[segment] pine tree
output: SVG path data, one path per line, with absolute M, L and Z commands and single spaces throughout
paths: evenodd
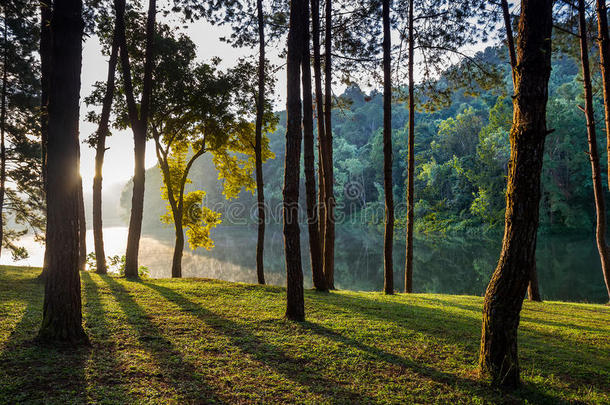
M 517 349 L 517 332 L 521 307 L 530 277 L 529 271 L 535 258 L 536 238 L 539 218 L 540 180 L 545 139 L 548 133 L 546 125 L 546 106 L 551 65 L 552 0 L 539 1 L 523 0 L 518 32 L 517 51 L 517 65 L 520 73 L 516 77 L 513 124 L 510 135 L 511 151 L 506 199 L 505 229 L 502 249 L 498 265 L 487 288 L 484 303 L 479 365 L 482 376 L 490 378 L 493 383 L 506 387 L 515 387 L 519 385 L 519 369 Z

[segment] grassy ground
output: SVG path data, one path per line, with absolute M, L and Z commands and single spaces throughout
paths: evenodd
M 271 403 L 610 403 L 610 306 L 553 302 L 525 303 L 519 337 L 521 366 L 524 385 L 518 392 L 504 393 L 476 380 L 482 299 L 478 297 L 422 294 L 387 296 L 381 294 L 339 291 L 328 294 L 306 291 L 307 322 L 293 323 L 283 319 L 285 289 L 207 280 L 146 280 L 138 282 L 83 272 L 83 319 L 92 343 L 91 348 L 59 349 L 39 347 L 32 342 L 41 319 L 43 286 L 34 280 L 40 270 L 0 266 L 0 403 Z

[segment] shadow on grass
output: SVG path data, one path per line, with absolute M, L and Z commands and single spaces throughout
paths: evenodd
M 287 378 L 300 385 L 308 387 L 312 393 L 320 394 L 333 403 L 371 403 L 375 400 L 359 392 L 355 392 L 344 386 L 329 384 L 328 378 L 320 373 L 305 360 L 292 357 L 280 349 L 257 336 L 240 324 L 219 315 L 205 308 L 172 289 L 148 282 L 142 282 L 142 284 L 157 292 L 166 299 L 178 305 L 182 311 L 189 313 L 197 317 L 218 332 L 224 335 L 236 346 L 256 360 L 267 365 Z
M 101 276 L 102 280 L 109 286 L 110 290 L 127 318 L 127 322 L 133 327 L 142 345 L 143 349 L 150 353 L 162 370 L 162 376 L 157 376 L 166 380 L 169 385 L 174 387 L 179 394 L 183 396 L 184 400 L 196 403 L 222 403 L 214 391 L 204 380 L 204 376 L 197 370 L 195 366 L 188 362 L 172 342 L 165 338 L 157 326 L 151 321 L 150 317 L 142 307 L 132 298 L 124 287 L 110 276 Z
M 476 321 L 469 317 L 446 311 L 442 309 L 398 302 L 380 302 L 370 298 L 362 297 L 357 298 L 338 294 L 331 294 L 328 298 L 311 294 L 306 297 L 316 301 L 320 306 L 349 312 L 360 317 L 392 323 L 401 328 L 423 334 L 434 340 L 456 345 L 477 356 L 480 336 L 480 321 Z M 599 364 L 596 372 L 588 367 L 591 358 L 583 354 L 574 342 L 557 342 L 550 340 L 547 335 L 528 330 L 526 333 L 528 344 L 533 345 L 543 350 L 542 354 L 535 353 L 536 358 L 540 360 L 537 364 L 540 372 L 549 375 L 559 371 L 567 377 L 576 369 L 580 374 L 589 376 L 589 382 L 601 392 L 606 390 L 600 370 L 603 366 Z M 440 371 L 428 365 L 408 360 L 362 343 L 318 324 L 308 323 L 308 328 L 375 356 L 389 363 L 408 368 L 441 382 L 455 384 L 466 387 L 468 391 L 476 390 L 481 395 L 481 389 L 491 390 L 486 384 L 466 379 Z M 563 399 L 545 392 L 546 387 L 525 383 L 520 390 L 513 392 L 511 396 L 537 403 L 562 403 Z M 571 358 L 569 363 L 557 365 L 554 359 L 553 354 L 559 352 Z M 442 302 L 450 307 L 452 302 Z
M 17 280 L 18 288 L 10 286 L 20 293 L 19 298 L 26 306 L 23 315 L 12 331 L 5 343 L 4 351 L 0 355 L 0 403 L 60 403 L 64 402 L 87 403 L 85 366 L 90 353 L 89 347 L 57 347 L 37 344 L 34 339 L 38 332 L 42 318 L 44 287 L 33 278 Z M 0 300 L 4 301 L 4 294 L 0 294 Z
M 129 383 L 118 359 L 116 338 L 111 337 L 110 326 L 106 318 L 106 312 L 103 305 L 98 286 L 87 272 L 81 273 L 84 284 L 83 292 L 85 297 L 83 308 L 85 312 L 84 318 L 92 345 L 92 352 L 89 369 L 90 375 L 90 392 L 95 402 L 117 403 L 134 402 L 127 387 Z
M 124 287 L 110 276 L 99 276 L 107 284 L 130 324 L 134 329 L 143 349 L 151 354 L 162 370 L 161 377 L 188 401 L 198 403 L 202 401 L 206 403 L 222 403 L 212 388 L 204 381 L 204 377 L 193 364 L 186 360 L 182 354 L 162 333 L 159 329 L 150 319 L 150 315 L 132 298 Z

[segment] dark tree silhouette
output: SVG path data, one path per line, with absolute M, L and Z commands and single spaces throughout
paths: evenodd
M 146 36 L 143 87 L 139 110 L 136 104 L 133 89 L 130 64 L 125 33 L 125 0 L 115 0 L 116 20 L 116 28 L 119 38 L 120 56 L 125 93 L 128 109 L 130 123 L 134 136 L 134 149 L 135 161 L 131 210 L 127 242 L 125 268 L 125 277 L 138 277 L 138 256 L 142 225 L 145 187 L 145 151 L 147 135 L 149 106 L 153 83 L 152 74 L 154 63 L 154 44 L 156 13 L 156 0 L 149 0 L 148 13 L 146 27 Z
M 103 234 L 102 207 L 102 171 L 106 146 L 106 139 L 109 133 L 109 122 L 115 86 L 115 76 L 118 59 L 118 39 L 115 28 L 113 35 L 113 39 L 111 47 L 105 91 L 100 118 L 97 130 L 91 142 L 95 147 L 96 152 L 95 157 L 95 171 L 93 181 L 92 207 L 93 211 L 93 230 L 96 264 L 96 272 L 100 274 L 107 274 Z
M 391 112 L 392 91 L 391 74 L 390 0 L 382 0 L 383 47 L 383 145 L 384 165 L 383 169 L 384 177 L 385 207 L 384 253 L 384 292 L 387 294 L 393 294 L 394 289 L 393 274 L 393 245 L 394 223 L 394 210 L 392 176 L 392 135 Z
M 598 34 L 598 42 L 600 58 L 600 68 L 602 79 L 602 84 L 604 103 L 604 113 L 606 129 L 607 145 L 607 152 L 610 152 L 610 38 L 608 30 L 608 22 L 606 0 L 596 0 L 596 6 Z M 608 153 L 608 186 L 610 189 L 610 153 Z M 606 281 L 608 284 L 608 277 L 606 274 Z
M 41 75 L 40 79 L 41 89 L 40 108 L 41 106 L 40 121 L 41 143 L 42 179 L 46 206 L 47 184 L 47 155 L 46 157 L 48 134 L 48 102 L 49 82 L 51 63 L 51 36 L 50 27 L 52 12 L 50 4 L 50 0 L 40 2 L 40 55 Z M 43 268 L 40 277 L 41 279 L 45 277 L 48 266 L 48 257 L 49 253 L 45 244 L 45 251 L 43 261 Z M 47 236 L 47 231 L 45 228 L 45 241 Z
M 306 199 L 309 237 L 310 255 L 313 282 L 314 286 L 317 290 L 323 291 L 327 290 L 323 269 L 323 261 L 316 203 L 315 163 L 314 148 L 313 117 L 312 83 L 311 76 L 309 37 L 309 6 L 306 0 L 304 7 L 305 28 L 303 29 L 301 67 L 302 73 L 303 101 L 303 135 Z
M 324 111 L 325 128 L 324 132 L 323 153 L 325 162 L 324 167 L 324 185 L 325 189 L 324 194 L 324 209 L 325 221 L 323 237 L 323 249 L 324 271 L 328 289 L 334 289 L 334 256 L 335 234 L 335 220 L 334 213 L 335 209 L 334 186 L 333 159 L 332 109 L 332 0 L 326 0 L 325 5 L 325 55 L 324 74 L 325 78 Z
M 414 78 L 413 74 L 414 60 L 414 50 L 415 42 L 413 25 L 414 21 L 414 15 L 413 11 L 414 5 L 414 0 L 409 0 L 408 22 L 408 105 L 409 111 L 408 134 L 408 153 L 407 184 L 407 197 L 406 250 L 404 292 L 411 293 L 413 289 L 413 242 L 414 220 L 414 172 L 415 168 L 414 157 L 415 104 L 414 91 Z
M 300 229 L 298 219 L 301 142 L 302 135 L 301 128 L 301 118 L 300 71 L 303 45 L 302 45 L 304 26 L 305 22 L 303 18 L 305 13 L 304 0 L 290 0 L 290 26 L 288 35 L 287 52 L 287 118 L 285 164 L 283 199 L 283 228 L 285 248 L 285 256 L 287 276 L 287 304 L 286 317 L 292 320 L 303 321 L 305 316 L 304 311 L 303 273 L 302 269 L 300 243 Z
M 584 0 L 578 0 L 577 6 L 578 10 L 580 52 L 585 104 L 584 109 L 586 121 L 587 133 L 589 149 L 589 159 L 591 164 L 593 188 L 596 213 L 596 242 L 600 258 L 601 266 L 609 299 L 610 301 L 610 250 L 607 244 L 606 237 L 607 223 L 605 202 L 599 158 L 595 121 L 595 115 L 593 103 L 593 96 L 589 63 L 589 50 L 587 36 L 586 6 Z
M 78 204 L 79 175 L 78 170 L 79 148 L 78 134 L 79 122 L 79 100 L 83 26 L 81 0 L 54 0 L 51 22 L 51 56 L 52 64 L 49 80 L 47 161 L 48 192 L 47 197 L 48 204 L 47 215 L 48 219 L 47 248 L 49 252 L 42 323 L 38 337 L 43 342 L 66 342 L 74 344 L 89 342 L 82 325 L 80 280 L 78 268 L 79 253 Z
M 546 109 L 551 60 L 552 0 L 522 0 L 517 47 L 516 95 L 513 100 L 514 114 L 510 136 L 511 150 L 506 198 L 505 229 L 500 259 L 485 294 L 479 364 L 481 375 L 490 378 L 493 383 L 506 387 L 515 387 L 520 384 L 517 348 L 517 333 L 520 311 L 529 280 L 529 273 L 535 258 L 536 239 L 539 219 L 540 183 L 545 138 L 548 132 L 546 125 Z
M 257 211 L 258 219 L 257 238 L 256 259 L 257 279 L 259 284 L 265 284 L 264 269 L 264 251 L 265 229 L 265 210 L 264 185 L 262 163 L 262 132 L 265 104 L 265 24 L 262 0 L 257 0 L 257 21 L 259 48 L 258 83 L 258 90 L 256 108 L 255 137 L 255 159 L 257 198 L 257 202 L 258 206 Z

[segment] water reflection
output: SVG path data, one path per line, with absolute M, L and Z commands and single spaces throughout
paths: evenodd
M 445 238 L 441 240 L 416 239 L 414 253 L 414 287 L 416 292 L 482 295 L 496 264 L 501 245 L 501 235 L 489 238 Z M 591 235 L 540 235 L 538 243 L 537 260 L 542 299 L 597 302 L 603 302 L 607 299 L 596 248 Z M 183 262 L 183 277 L 202 277 L 252 283 L 256 282 L 255 264 L 256 226 L 222 226 L 214 231 L 215 248 L 211 251 L 199 250 L 192 252 L 186 247 Z M 360 229 L 338 229 L 337 236 L 335 281 L 339 289 L 379 291 L 383 286 L 382 235 L 375 231 Z M 170 277 L 173 242 L 171 229 L 165 229 L 142 237 L 140 249 L 140 263 L 148 267 L 151 276 L 157 278 Z M 285 283 L 282 228 L 278 226 L 269 226 L 266 233 L 265 260 L 266 279 L 270 284 L 281 285 Z M 123 255 L 126 244 L 127 228 L 123 227 L 105 228 L 105 246 L 107 255 Z M 23 243 L 30 251 L 30 258 L 12 263 L 9 252 L 3 252 L 0 263 L 41 266 L 44 251 L 42 247 L 31 239 L 24 238 Z M 404 242 L 396 242 L 395 247 L 395 285 L 398 290 L 403 286 Z M 304 229 L 301 236 L 306 287 L 312 287 L 307 244 L 307 235 Z M 92 232 L 88 230 L 87 239 L 89 250 L 93 250 Z

